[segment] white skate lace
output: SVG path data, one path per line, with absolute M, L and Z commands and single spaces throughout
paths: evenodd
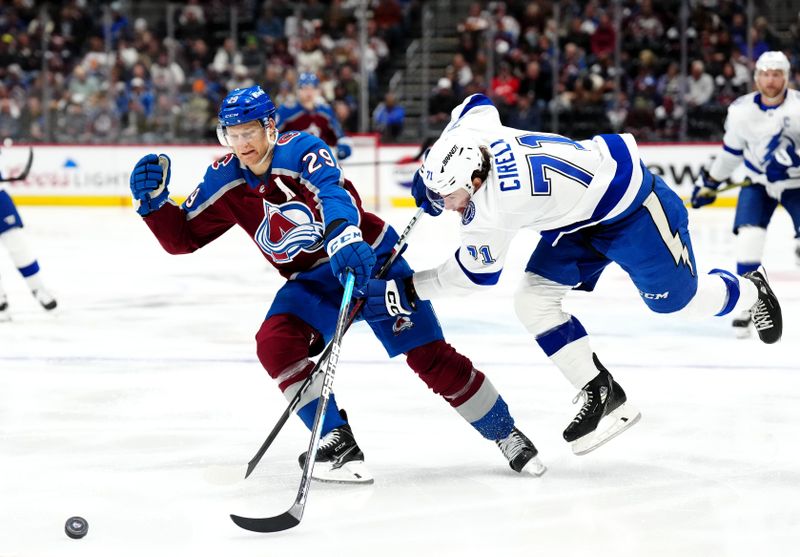
M 505 438 L 497 441 L 497 443 L 507 460 L 512 461 L 527 446 L 524 440 L 514 431 Z
M 751 312 L 753 324 L 757 331 L 768 329 L 773 327 L 773 322 L 763 300 L 759 300 L 756 304 L 755 307 Z
M 318 448 L 318 452 L 334 446 L 339 442 L 340 432 L 338 428 L 333 430 L 323 437 Z
M 582 396 L 585 400 L 582 406 L 578 413 L 575 417 L 572 422 L 575 423 L 580 423 L 585 415 L 588 413 L 592 404 L 592 395 L 590 391 L 586 390 L 582 390 L 573 398 L 572 403 L 576 405 Z

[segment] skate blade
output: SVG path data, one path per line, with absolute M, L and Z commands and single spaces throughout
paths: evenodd
M 528 461 L 522 469 L 520 473 L 524 475 L 530 475 L 535 477 L 539 477 L 543 475 L 547 470 L 547 468 L 537 456 L 535 456 Z
M 334 467 L 327 463 L 317 462 L 314 467 L 312 478 L 318 481 L 330 483 L 363 484 L 370 484 L 374 483 L 374 478 L 363 461 L 350 461 L 339 467 Z
M 746 339 L 750 337 L 751 333 L 749 327 L 734 327 L 735 337 L 738 339 Z
M 598 448 L 634 425 L 640 420 L 641 414 L 639 410 L 627 401 L 602 419 L 595 431 L 576 440 L 572 444 L 572 450 L 575 455 L 584 455 Z

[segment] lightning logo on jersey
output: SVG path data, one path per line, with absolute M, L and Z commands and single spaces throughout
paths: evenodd
M 255 234 L 254 239 L 261 249 L 277 263 L 283 263 L 290 262 L 300 251 L 311 252 L 317 250 L 321 246 L 323 238 L 323 227 L 321 223 L 315 221 L 311 212 L 307 206 L 298 202 L 291 202 L 275 205 L 264 200 L 264 210 L 265 216 Z

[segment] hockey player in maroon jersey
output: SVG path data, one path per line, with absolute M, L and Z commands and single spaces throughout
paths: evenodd
M 209 166 L 202 182 L 180 207 L 167 197 L 171 171 L 168 155 L 147 154 L 134 167 L 130 181 L 135 208 L 166 251 L 174 254 L 189 253 L 211 242 L 236 225 L 242 227 L 268 262 L 285 278 L 256 336 L 258 359 L 290 401 L 315 365 L 309 358 L 320 353 L 334 331 L 346 271 L 354 273 L 356 289 L 365 286 L 378 262 L 388 258 L 399 235 L 376 215 L 364 211 L 354 185 L 345 178 L 329 147 L 316 136 L 301 132 L 278 133 L 274 121 L 275 107 L 267 94 L 258 86 L 234 90 L 224 99 L 219 114 L 218 137 L 232 152 Z M 405 353 L 409 367 L 483 436 L 497 443 L 513 470 L 540 476 L 545 470 L 531 441 L 517 429 L 504 401 L 487 377 L 445 341 L 431 304 L 423 303 L 413 317 L 369 325 L 391 357 Z M 313 476 L 318 479 L 346 482 L 372 482 L 372 478 L 344 414 L 339 412 L 334 395 L 330 398 Z M 321 389 L 321 373 L 302 396 L 296 413 L 310 429 Z M 386 275 L 388 279 L 409 276 L 413 271 L 402 257 L 398 257 Z
M 318 78 L 314 73 L 306 72 L 299 75 L 297 85 L 297 99 L 279 107 L 276 112 L 275 121 L 279 132 L 296 131 L 304 131 L 320 138 L 330 147 L 334 150 L 339 161 L 344 160 L 352 154 L 352 146 L 345 134 L 332 108 L 321 98 L 319 88 L 320 83 Z

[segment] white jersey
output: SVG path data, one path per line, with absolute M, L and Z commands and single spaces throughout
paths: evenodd
M 499 278 L 510 243 L 517 231 L 524 228 L 542 233 L 543 240 L 556 244 L 561 235 L 616 218 L 641 199 L 640 193 L 652 188 L 652 177 L 641 162 L 635 141 L 630 134 L 596 136 L 592 140 L 574 141 L 563 136 L 520 130 L 502 126 L 496 109 L 485 95 L 473 95 L 453 110 L 451 122 L 441 136 L 467 133 L 491 151 L 491 171 L 486 181 L 473 196 L 462 215 L 461 228 L 462 245 L 455 256 L 436 269 L 414 274 L 414 286 L 422 300 L 445 294 L 452 295 L 455 288 L 470 289 L 474 286 L 495 284 Z M 420 172 L 426 172 L 424 164 Z
M 800 187 L 800 166 L 788 169 L 789 179 L 770 183 L 765 174 L 766 165 L 777 156 L 780 162 L 781 153 L 788 148 L 795 149 L 800 153 L 800 92 L 788 89 L 783 103 L 775 107 L 767 107 L 760 103 L 760 94 L 755 92 L 740 97 L 730 105 L 725 123 L 725 132 L 723 140 L 723 153 L 715 159 L 709 171 L 710 175 L 716 180 L 723 180 L 729 177 L 735 168 L 744 163 L 746 176 L 756 183 L 763 184 L 772 197 L 779 198 L 783 190 Z

